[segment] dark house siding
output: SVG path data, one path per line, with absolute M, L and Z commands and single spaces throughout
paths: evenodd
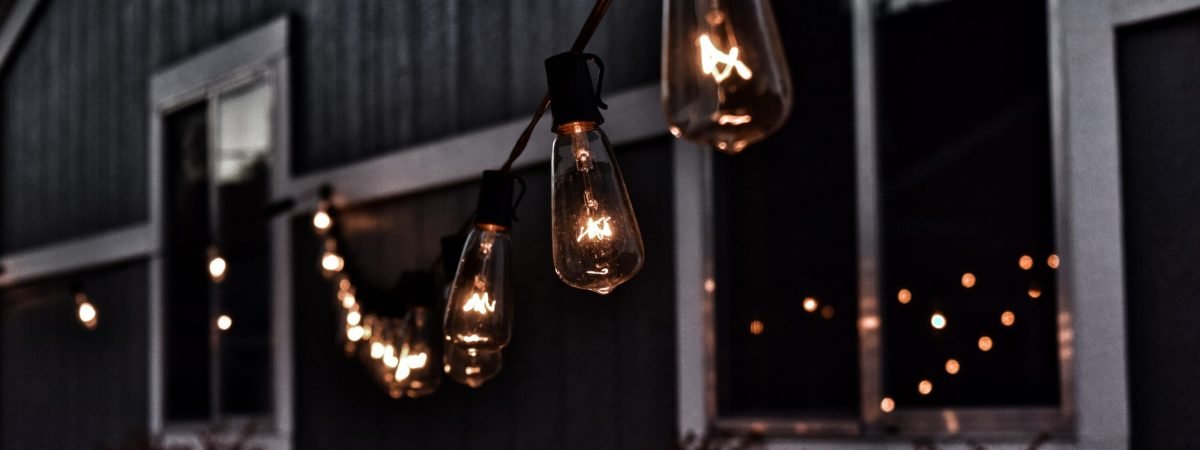
M 142 221 L 146 218 L 147 83 L 153 72 L 277 16 L 289 14 L 298 33 L 293 43 L 294 171 L 300 174 L 357 161 L 396 149 L 527 114 L 544 91 L 543 57 L 568 49 L 592 2 L 493 2 L 448 0 L 400 1 L 246 0 L 192 1 L 46 0 L 21 47 L 0 78 L 0 206 L 0 252 L 13 251 Z M 609 93 L 657 80 L 661 7 L 658 2 L 616 1 L 588 50 L 609 59 L 605 85 Z
M 132 443 L 146 431 L 148 401 L 147 296 L 146 284 L 147 266 L 143 261 L 100 269 L 58 281 L 46 281 L 0 292 L 0 418 L 0 449 L 81 449 Z M 71 280 L 81 281 L 98 312 L 98 327 L 87 331 L 76 319 L 75 304 L 70 291 Z
M 1200 377 L 1200 359 L 1195 355 L 1200 342 L 1200 280 L 1194 273 L 1200 262 L 1200 233 L 1195 226 L 1200 222 L 1200 179 L 1200 155 L 1197 151 L 1200 129 L 1196 126 L 1200 108 L 1200 13 L 1192 13 L 1117 30 L 1117 59 L 1121 129 L 1121 163 L 1125 266 L 1131 439 L 1132 448 L 1195 448 L 1200 445 L 1195 429 L 1200 420 L 1200 403 L 1195 380 Z

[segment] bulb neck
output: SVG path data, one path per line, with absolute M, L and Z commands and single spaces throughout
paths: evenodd
M 555 132 L 560 135 L 568 135 L 593 131 L 598 128 L 598 123 L 590 121 L 572 121 L 574 122 L 565 123 L 555 127 Z

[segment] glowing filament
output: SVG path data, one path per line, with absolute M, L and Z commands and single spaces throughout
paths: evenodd
M 474 293 L 463 308 L 463 312 L 475 311 L 476 313 L 485 315 L 495 311 L 496 300 L 489 301 L 489 296 L 487 292 L 484 292 L 481 298 L 479 293 Z
M 403 359 L 403 362 L 405 366 L 411 369 L 420 369 L 425 367 L 428 358 L 426 353 L 423 352 L 421 353 L 405 355 Z
M 728 53 L 723 52 L 717 48 L 707 34 L 702 34 L 696 42 L 700 48 L 701 67 L 704 74 L 711 75 L 718 85 L 731 76 L 732 72 L 736 71 L 737 75 L 745 80 L 751 79 L 752 73 L 748 66 L 738 59 L 739 49 L 735 46 L 731 47 Z M 717 65 L 724 65 L 719 70 Z
M 597 220 L 589 217 L 585 226 L 580 226 L 580 233 L 577 238 L 577 242 L 581 242 L 585 237 L 592 241 L 609 239 L 613 234 L 609 223 L 611 219 L 608 215 Z
M 752 117 L 749 115 L 738 115 L 722 114 L 717 119 L 717 123 L 720 125 L 740 125 L 752 122 Z
M 489 338 L 473 334 L 471 335 L 459 335 L 459 339 L 464 343 L 468 343 L 487 342 Z
M 464 373 L 467 375 L 474 375 L 479 373 L 482 371 L 481 367 L 475 366 L 468 366 L 464 368 Z

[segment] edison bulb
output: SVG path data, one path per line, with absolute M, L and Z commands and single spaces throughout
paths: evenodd
M 502 367 L 502 353 L 498 351 L 484 351 L 465 348 L 453 345 L 447 345 L 443 363 L 443 370 L 452 380 L 473 388 L 478 388 L 498 374 Z
M 98 311 L 84 293 L 80 292 L 75 294 L 75 297 L 77 305 L 77 317 L 80 322 L 85 328 L 90 330 L 95 328 L 98 322 Z
M 644 248 L 636 218 L 618 166 L 603 131 L 593 122 L 578 121 L 559 126 L 553 148 L 552 163 L 552 249 L 555 271 L 562 281 L 573 287 L 606 294 L 638 273 L 643 265 Z
M 791 110 L 792 92 L 790 74 L 769 1 L 759 0 L 666 0 L 662 61 L 663 105 L 672 134 L 690 141 L 715 147 L 722 152 L 736 153 L 769 135 L 783 125 Z
M 507 345 L 511 334 L 511 319 L 512 309 L 508 273 L 510 269 L 511 243 L 506 228 L 489 224 L 478 224 L 469 234 L 460 259 L 445 312 L 444 331 L 446 340 L 453 344 L 484 350 L 497 350 Z
M 224 280 L 227 269 L 227 262 L 220 254 L 219 250 L 214 245 L 208 249 L 208 262 L 207 266 L 211 281 L 219 283 Z

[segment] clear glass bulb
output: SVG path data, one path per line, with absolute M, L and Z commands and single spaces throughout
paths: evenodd
M 511 244 L 507 230 L 495 225 L 479 224 L 469 234 L 460 259 L 445 312 L 444 327 L 445 339 L 455 345 L 482 350 L 499 350 L 509 343 L 511 332 L 512 304 L 509 279 Z
M 448 345 L 445 353 L 443 369 L 448 376 L 455 381 L 473 388 L 478 388 L 498 374 L 502 367 L 502 351 L 484 351 L 463 348 L 455 345 Z
M 400 351 L 400 362 L 394 374 L 397 381 L 404 390 L 407 396 L 411 398 L 416 398 L 431 394 L 438 388 L 442 375 L 438 372 L 436 362 L 442 359 L 437 347 L 432 345 L 437 339 L 434 328 L 430 322 L 432 314 L 428 308 L 417 306 L 412 309 L 407 319 L 406 335 Z
M 619 169 L 605 134 L 593 122 L 573 122 L 559 126 L 553 146 L 552 165 L 552 227 L 554 268 L 559 278 L 569 286 L 606 294 L 638 273 L 643 265 L 644 251 L 640 230 Z
M 672 134 L 697 143 L 713 146 L 726 153 L 737 153 L 774 132 L 784 123 L 791 109 L 792 91 L 789 71 L 769 0 L 666 0 L 662 63 L 663 105 Z

